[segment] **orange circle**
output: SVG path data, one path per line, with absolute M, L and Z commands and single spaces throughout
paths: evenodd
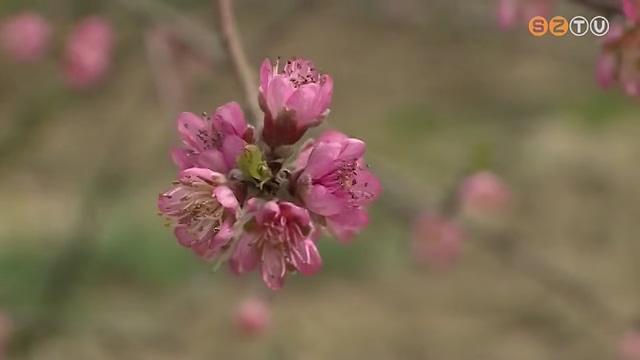
M 556 37 L 560 37 L 566 35 L 569 29 L 569 22 L 565 17 L 561 16 L 555 16 L 550 20 L 548 25 L 550 33 Z
M 546 34 L 548 30 L 548 24 L 547 19 L 541 16 L 534 16 L 529 22 L 529 31 L 531 35 L 538 37 L 540 37 Z

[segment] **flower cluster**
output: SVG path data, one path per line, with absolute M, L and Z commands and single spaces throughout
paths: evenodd
M 213 115 L 184 113 L 178 117 L 177 125 L 182 144 L 170 153 L 179 170 L 179 176 L 173 187 L 159 196 L 158 210 L 172 224 L 177 241 L 207 261 L 227 262 L 232 271 L 238 274 L 259 270 L 266 285 L 273 290 L 281 288 L 288 273 L 314 274 L 320 269 L 322 262 L 316 243 L 323 228 L 342 241 L 348 241 L 368 223 L 367 206 L 379 195 L 381 188 L 378 180 L 369 170 L 364 160 L 365 143 L 336 131 L 328 131 L 314 140 L 306 141 L 295 154 L 293 145 L 299 143 L 307 130 L 320 124 L 329 113 L 333 90 L 333 78 L 318 71 L 311 61 L 294 57 L 283 65 L 265 60 L 260 68 L 259 103 L 264 115 L 262 131 L 258 133 L 247 122 L 240 106 L 233 101 L 217 108 Z

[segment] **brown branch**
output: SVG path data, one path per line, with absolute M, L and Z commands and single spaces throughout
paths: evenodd
M 222 44 L 228 54 L 234 68 L 235 74 L 243 90 L 246 102 L 253 116 L 254 123 L 259 127 L 262 120 L 262 113 L 257 103 L 258 99 L 257 83 L 243 47 L 237 28 L 231 0 L 217 0 L 217 11 L 219 32 Z

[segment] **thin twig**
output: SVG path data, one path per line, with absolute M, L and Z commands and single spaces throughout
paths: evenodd
M 217 11 L 219 32 L 222 44 L 226 50 L 231 60 L 235 73 L 244 93 L 245 99 L 253 116 L 254 123 L 259 129 L 262 118 L 262 113 L 258 105 L 258 100 L 257 83 L 243 47 L 241 39 L 237 29 L 236 22 L 231 0 L 217 0 Z

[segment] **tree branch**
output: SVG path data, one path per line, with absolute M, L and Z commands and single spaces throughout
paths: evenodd
M 232 5 L 230 0 L 217 0 L 217 11 L 219 32 L 222 44 L 228 54 L 234 68 L 236 77 L 241 86 L 244 93 L 245 99 L 254 118 L 254 124 L 261 126 L 262 117 L 262 113 L 257 103 L 258 99 L 257 83 L 243 47 L 240 36 L 238 32 Z

